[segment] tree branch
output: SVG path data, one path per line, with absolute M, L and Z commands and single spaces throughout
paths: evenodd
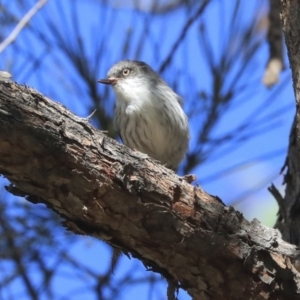
M 281 231 L 283 239 L 296 245 L 300 245 L 300 176 L 299 178 L 300 170 L 300 139 L 299 141 L 300 133 L 300 115 L 299 111 L 300 97 L 300 75 L 299 77 L 300 64 L 299 60 L 300 52 L 299 46 L 300 40 L 300 26 L 299 22 L 300 14 L 300 3 L 295 0 L 280 0 L 281 10 L 281 19 L 286 42 L 288 50 L 289 59 L 292 71 L 293 83 L 296 101 L 296 115 L 290 132 L 288 153 L 282 172 L 285 170 L 284 184 L 286 184 L 286 188 L 284 198 L 279 208 L 278 218 L 275 226 Z
M 284 67 L 283 52 L 282 29 L 280 18 L 280 6 L 278 0 L 270 0 L 269 22 L 267 38 L 269 46 L 269 59 L 265 71 L 262 81 L 267 87 L 271 87 L 279 81 L 279 76 Z
M 209 3 L 209 0 L 203 0 L 202 4 L 201 4 L 196 12 L 193 16 L 188 19 L 181 33 L 174 44 L 173 45 L 169 53 L 166 58 L 161 65 L 159 69 L 159 73 L 162 73 L 165 69 L 168 66 L 175 55 L 174 55 L 181 42 L 182 42 L 186 35 L 189 29 L 197 19 L 201 16 L 204 11 L 206 7 Z
M 133 151 L 109 138 L 82 119 L 74 115 L 63 106 L 50 100 L 32 89 L 5 80 L 0 83 L 0 173 L 9 179 L 13 185 L 10 190 L 23 195 L 30 201 L 44 203 L 66 219 L 64 225 L 74 232 L 93 236 L 103 240 L 129 254 L 142 260 L 147 267 L 162 274 L 170 282 L 177 282 L 195 299 L 259 299 L 266 294 L 282 299 L 299 294 L 299 275 L 292 263 L 299 255 L 297 248 L 281 240 L 276 230 L 267 228 L 255 220 L 249 222 L 243 218 L 242 214 L 229 207 L 225 207 L 220 200 L 189 184 L 185 180 L 147 156 L 138 152 Z
M 48 0 L 39 0 L 24 16 L 16 26 L 9 36 L 0 44 L 0 54 L 5 50 L 7 46 L 14 42 L 14 41 L 20 33 L 22 30 L 37 12 L 46 4 Z

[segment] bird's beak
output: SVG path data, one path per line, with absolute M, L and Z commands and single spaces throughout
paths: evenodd
M 119 78 L 111 77 L 106 79 L 101 79 L 97 81 L 97 82 L 110 85 L 115 85 L 117 83 L 118 79 Z

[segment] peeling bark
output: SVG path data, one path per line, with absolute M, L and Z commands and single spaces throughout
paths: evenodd
M 226 207 L 219 198 L 208 194 L 200 188 L 192 186 L 185 180 L 144 154 L 131 150 L 111 139 L 91 126 L 87 121 L 76 116 L 60 104 L 54 102 L 30 88 L 5 80 L 0 83 L 0 172 L 11 181 L 12 185 L 8 188 L 11 193 L 25 196 L 29 201 L 43 203 L 65 218 L 65 226 L 71 231 L 96 237 L 143 261 L 146 266 L 163 275 L 173 285 L 172 290 L 176 289 L 176 284 L 187 290 L 194 299 L 288 299 L 298 299 L 300 276 L 293 263 L 299 255 L 298 249 L 280 239 L 278 231 L 264 226 L 256 220 L 249 222 L 243 218 L 242 214 L 230 207 Z

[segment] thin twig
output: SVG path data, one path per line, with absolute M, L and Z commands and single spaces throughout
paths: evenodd
M 286 219 L 287 215 L 286 216 L 286 211 L 284 203 L 284 199 L 283 197 L 278 190 L 274 185 L 272 182 L 271 186 L 268 187 L 268 191 L 271 193 L 277 202 L 279 207 L 279 213 L 283 219 Z
M 195 15 L 190 18 L 186 23 L 180 35 L 177 40 L 174 44 L 170 52 L 167 57 L 164 61 L 159 69 L 159 73 L 162 73 L 165 69 L 170 63 L 172 58 L 178 47 L 186 35 L 188 31 L 188 30 L 191 26 L 198 18 L 203 12 L 207 5 L 210 1 L 209 0 L 205 0 L 196 12 Z
M 4 51 L 7 46 L 14 42 L 14 41 L 17 37 L 21 31 L 36 13 L 46 4 L 48 0 L 40 0 L 29 10 L 19 22 L 11 33 L 0 45 L 0 54 Z

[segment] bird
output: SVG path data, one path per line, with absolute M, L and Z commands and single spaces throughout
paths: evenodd
M 181 161 L 183 160 L 188 149 L 190 136 L 188 119 L 182 108 L 182 98 L 172 90 L 162 78 L 146 63 L 141 61 L 127 60 L 122 60 L 112 66 L 107 73 L 107 78 L 98 80 L 99 83 L 111 85 L 116 95 L 116 103 L 114 117 L 114 124 L 124 144 L 131 149 L 140 151 L 157 160 L 163 165 L 170 169 L 176 171 Z

